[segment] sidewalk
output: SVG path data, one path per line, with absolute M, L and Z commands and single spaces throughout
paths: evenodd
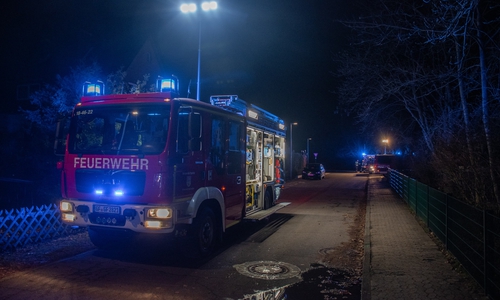
M 398 299 L 488 299 L 479 293 L 472 293 L 468 288 L 468 283 L 471 279 L 466 279 L 454 270 L 436 244 L 420 225 L 405 203 L 390 187 L 386 179 L 381 176 L 370 176 L 368 187 L 368 198 L 366 214 L 365 243 L 365 259 L 364 263 L 362 296 L 362 300 Z

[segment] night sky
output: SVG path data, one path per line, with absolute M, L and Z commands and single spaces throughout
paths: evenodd
M 323 152 L 325 156 L 335 142 L 335 137 L 349 128 L 339 115 L 333 115 L 337 99 L 334 92 L 337 82 L 332 73 L 336 67 L 333 59 L 346 43 L 345 29 L 334 21 L 347 15 L 346 0 L 277 1 L 263 0 L 242 1 L 220 0 L 218 11 L 197 16 L 182 14 L 179 9 L 181 1 L 165 0 L 100 0 L 46 0 L 42 1 L 20 0 L 2 4 L 1 28 L 2 44 L 0 51 L 2 71 L 2 87 L 10 91 L 8 98 L 15 97 L 15 85 L 29 83 L 53 83 L 56 74 L 65 75 L 80 61 L 97 62 L 103 69 L 104 75 L 114 72 L 122 66 L 126 69 L 147 39 L 155 41 L 166 74 L 151 74 L 151 76 L 175 74 L 181 81 L 181 96 L 186 96 L 189 81 L 191 80 L 191 97 L 196 97 L 197 54 L 198 48 L 198 21 L 202 21 L 201 72 L 201 101 L 208 101 L 210 94 L 234 94 L 281 117 L 286 123 L 299 122 L 293 129 L 294 151 L 306 149 L 306 138 L 312 137 L 311 152 Z M 3 98 L 3 107 L 15 100 Z

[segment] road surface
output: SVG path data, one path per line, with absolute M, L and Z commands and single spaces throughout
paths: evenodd
M 288 299 L 300 299 L 300 293 L 308 293 L 307 299 L 323 299 L 324 294 L 339 294 L 339 289 L 329 288 L 324 279 L 342 275 L 341 271 L 329 268 L 324 258 L 351 241 L 350 232 L 364 199 L 367 176 L 353 173 L 327 173 L 325 179 L 313 181 L 298 179 L 286 184 L 279 201 L 292 203 L 265 221 L 233 227 L 227 232 L 225 242 L 212 257 L 204 261 L 187 258 L 179 254 L 184 250 L 145 244 L 132 251 L 112 251 L 92 250 L 73 257 L 11 276 L 0 281 L 0 298 L 5 299 L 221 299 L 279 299 L 286 293 Z M 303 286 L 308 280 L 321 287 L 317 292 Z M 348 292 L 346 287 L 341 293 L 352 294 L 353 289 L 359 289 L 359 283 Z

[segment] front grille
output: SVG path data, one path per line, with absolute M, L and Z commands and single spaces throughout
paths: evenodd
M 113 226 L 124 226 L 126 221 L 126 218 L 122 215 L 114 214 L 94 213 L 90 213 L 89 215 L 89 219 L 92 224 L 108 225 Z
M 95 193 L 96 190 L 102 190 L 104 195 L 112 195 L 113 191 L 119 189 L 123 190 L 126 195 L 135 196 L 139 196 L 143 195 L 146 178 L 146 173 L 138 171 L 116 170 L 98 170 L 78 169 L 75 174 L 76 180 L 76 188 L 79 193 Z

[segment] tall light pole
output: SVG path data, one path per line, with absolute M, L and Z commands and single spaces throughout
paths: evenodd
M 385 139 L 381 141 L 384 143 L 384 154 L 388 154 L 386 153 L 387 145 L 389 141 L 388 139 Z
M 310 159 L 309 150 L 309 143 L 312 139 L 313 138 L 308 138 L 307 141 L 307 146 L 306 150 L 307 156 L 306 163 L 309 163 L 309 157 Z
M 290 123 L 290 179 L 292 179 L 293 173 L 293 133 L 293 125 L 298 125 L 297 121 L 292 123 Z
M 198 39 L 198 51 L 197 74 L 197 91 L 196 100 L 200 101 L 200 80 L 201 58 L 201 19 L 198 15 L 199 30 Z M 186 4 L 181 4 L 180 9 L 182 13 L 196 13 L 198 8 L 197 4 L 193 3 Z M 216 10 L 218 6 L 217 1 L 207 1 L 200 4 L 203 11 L 208 12 L 206 11 Z

